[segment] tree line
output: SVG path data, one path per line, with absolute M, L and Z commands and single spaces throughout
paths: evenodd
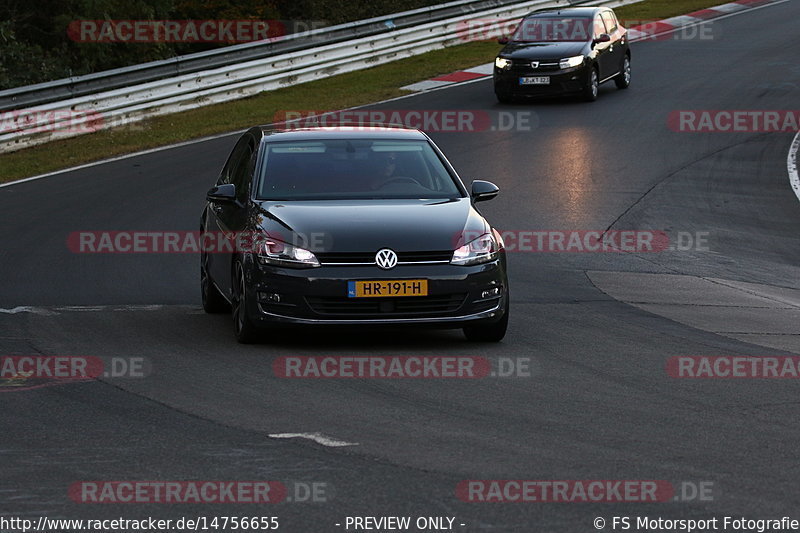
M 438 4 L 441 0 L 193 0 L 3 0 L 0 4 L 0 89 L 4 89 L 97 72 L 226 46 L 226 42 L 148 42 L 144 40 L 116 42 L 112 39 L 90 40 L 76 38 L 75 29 L 81 21 L 107 21 L 106 27 L 119 21 L 281 21 L 271 27 L 282 27 L 285 33 L 295 29 L 337 24 Z

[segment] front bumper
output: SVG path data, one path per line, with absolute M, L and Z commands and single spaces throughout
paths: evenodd
M 505 258 L 502 254 L 496 261 L 482 265 L 462 266 L 448 264 L 399 266 L 388 272 L 373 266 L 324 266 L 312 269 L 294 269 L 268 266 L 252 261 L 247 271 L 247 284 L 251 295 L 247 304 L 250 318 L 263 324 L 326 324 L 363 325 L 428 324 L 441 327 L 457 327 L 466 322 L 499 320 L 505 312 L 508 294 Z M 428 296 L 391 297 L 385 298 L 347 298 L 347 281 L 422 279 L 428 280 Z M 499 287 L 499 295 L 484 298 L 482 292 Z
M 495 93 L 512 96 L 528 96 L 565 94 L 579 92 L 583 89 L 588 78 L 588 70 L 587 65 L 562 70 L 540 70 L 529 68 L 513 67 L 509 70 L 494 68 L 493 76 Z M 546 85 L 520 85 L 520 77 L 546 77 L 550 77 L 550 83 Z

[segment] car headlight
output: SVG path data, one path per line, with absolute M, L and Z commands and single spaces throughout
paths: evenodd
M 492 233 L 486 233 L 455 250 L 450 264 L 461 265 L 472 265 L 484 263 L 492 261 L 497 258 L 501 245 Z
M 316 257 L 311 251 L 269 238 L 258 243 L 257 250 L 257 256 L 260 262 L 264 264 L 297 268 L 308 268 L 319 267 L 320 263 Z
M 576 56 L 568 58 L 562 59 L 559 64 L 560 69 L 565 69 L 570 68 L 577 67 L 583 64 L 584 60 L 584 56 L 580 55 L 581 56 Z
M 509 59 L 504 58 L 500 57 L 497 57 L 495 61 L 495 66 L 499 69 L 508 69 L 511 67 L 512 61 Z

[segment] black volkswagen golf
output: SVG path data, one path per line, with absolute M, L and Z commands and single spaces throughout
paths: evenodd
M 500 190 L 490 182 L 475 180 L 469 193 L 448 161 L 429 137 L 418 130 L 394 127 L 351 127 L 279 129 L 253 127 L 238 140 L 215 186 L 208 193 L 200 230 L 208 242 L 236 243 L 204 249 L 201 255 L 201 287 L 204 310 L 212 314 L 232 309 L 235 334 L 239 342 L 252 342 L 270 327 L 283 324 L 428 325 L 445 328 L 462 328 L 469 340 L 492 342 L 503 339 L 508 323 L 509 298 L 504 245 L 500 236 L 476 209 L 475 203 L 494 198 Z
M 521 96 L 537 96 L 579 93 L 588 101 L 596 101 L 601 83 L 613 80 L 619 89 L 627 89 L 631 80 L 631 53 L 625 28 L 621 26 L 612 10 L 607 8 L 582 7 L 538 11 L 523 17 L 512 37 L 499 40 L 504 46 L 496 59 L 493 73 L 495 94 L 500 102 L 508 103 Z

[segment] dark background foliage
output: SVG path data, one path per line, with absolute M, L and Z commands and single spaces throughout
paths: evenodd
M 0 5 L 0 89 L 8 88 L 86 74 L 218 47 L 224 44 L 150 43 L 78 43 L 68 38 L 67 29 L 70 22 L 78 20 L 176 20 L 199 19 L 228 20 L 282 20 L 314 21 L 318 24 L 337 24 L 442 3 L 441 0 L 378 0 L 362 1 L 326 0 L 1 0 Z

